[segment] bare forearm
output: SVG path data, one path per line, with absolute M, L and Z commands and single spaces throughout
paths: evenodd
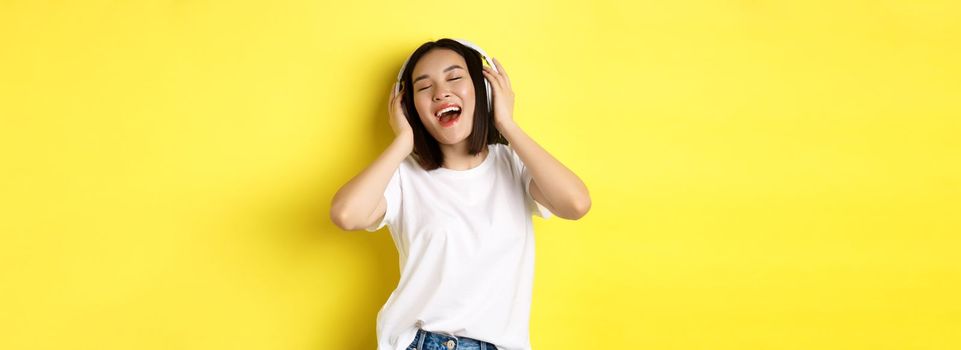
M 379 156 L 374 162 L 340 188 L 333 198 L 330 213 L 332 220 L 340 226 L 345 227 L 357 226 L 357 224 L 369 218 L 377 207 L 393 174 L 400 164 L 408 156 L 414 139 L 408 135 L 397 137 Z
M 580 216 L 573 213 L 583 212 L 590 204 L 590 198 L 586 186 L 580 178 L 527 135 L 515 122 L 511 121 L 499 124 L 498 128 L 527 167 L 534 181 L 552 207 L 560 213 L 571 213 L 564 216 Z

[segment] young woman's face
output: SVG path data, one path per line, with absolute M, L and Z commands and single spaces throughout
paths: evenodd
M 422 56 L 415 66 L 412 73 L 412 90 L 415 107 L 422 122 L 434 138 L 442 144 L 455 144 L 463 141 L 471 134 L 475 103 L 475 91 L 464 58 L 454 51 L 447 49 L 434 49 Z

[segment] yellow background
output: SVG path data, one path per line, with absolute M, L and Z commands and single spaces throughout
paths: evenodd
M 333 192 L 382 152 L 392 137 L 386 114 L 387 93 L 401 61 L 422 42 L 447 37 L 469 38 L 504 62 L 517 96 L 516 120 L 531 136 L 585 180 L 593 197 L 592 211 L 580 221 L 536 219 L 537 255 L 531 334 L 534 349 L 961 349 L 961 64 L 961 5 L 955 1 L 592 1 L 588 2 L 228 1 L 21 1 L 0 4 L 0 349 L 374 349 L 376 313 L 398 281 L 397 254 L 388 232 L 342 232 L 333 226 L 327 214 Z

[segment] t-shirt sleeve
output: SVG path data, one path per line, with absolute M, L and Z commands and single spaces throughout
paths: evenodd
M 394 172 L 385 189 L 384 196 L 386 203 L 386 211 L 384 217 L 372 227 L 366 228 L 366 231 L 375 232 L 387 225 L 392 226 L 396 222 L 396 218 L 398 214 L 401 202 L 400 173 L 400 166 Z
M 530 185 L 532 178 L 529 170 L 514 150 L 511 147 L 509 151 L 513 162 L 520 172 L 519 176 L 524 188 L 527 205 L 531 213 L 545 219 L 551 218 L 552 214 L 547 208 L 535 200 L 531 194 L 530 189 Z

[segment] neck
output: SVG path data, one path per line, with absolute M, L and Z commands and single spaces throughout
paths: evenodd
M 458 143 L 450 145 L 444 144 L 439 144 L 444 157 L 444 163 L 442 167 L 453 170 L 467 170 L 479 166 L 486 158 L 489 149 L 486 147 L 479 153 L 473 156 L 469 155 L 467 141 L 466 139 Z

